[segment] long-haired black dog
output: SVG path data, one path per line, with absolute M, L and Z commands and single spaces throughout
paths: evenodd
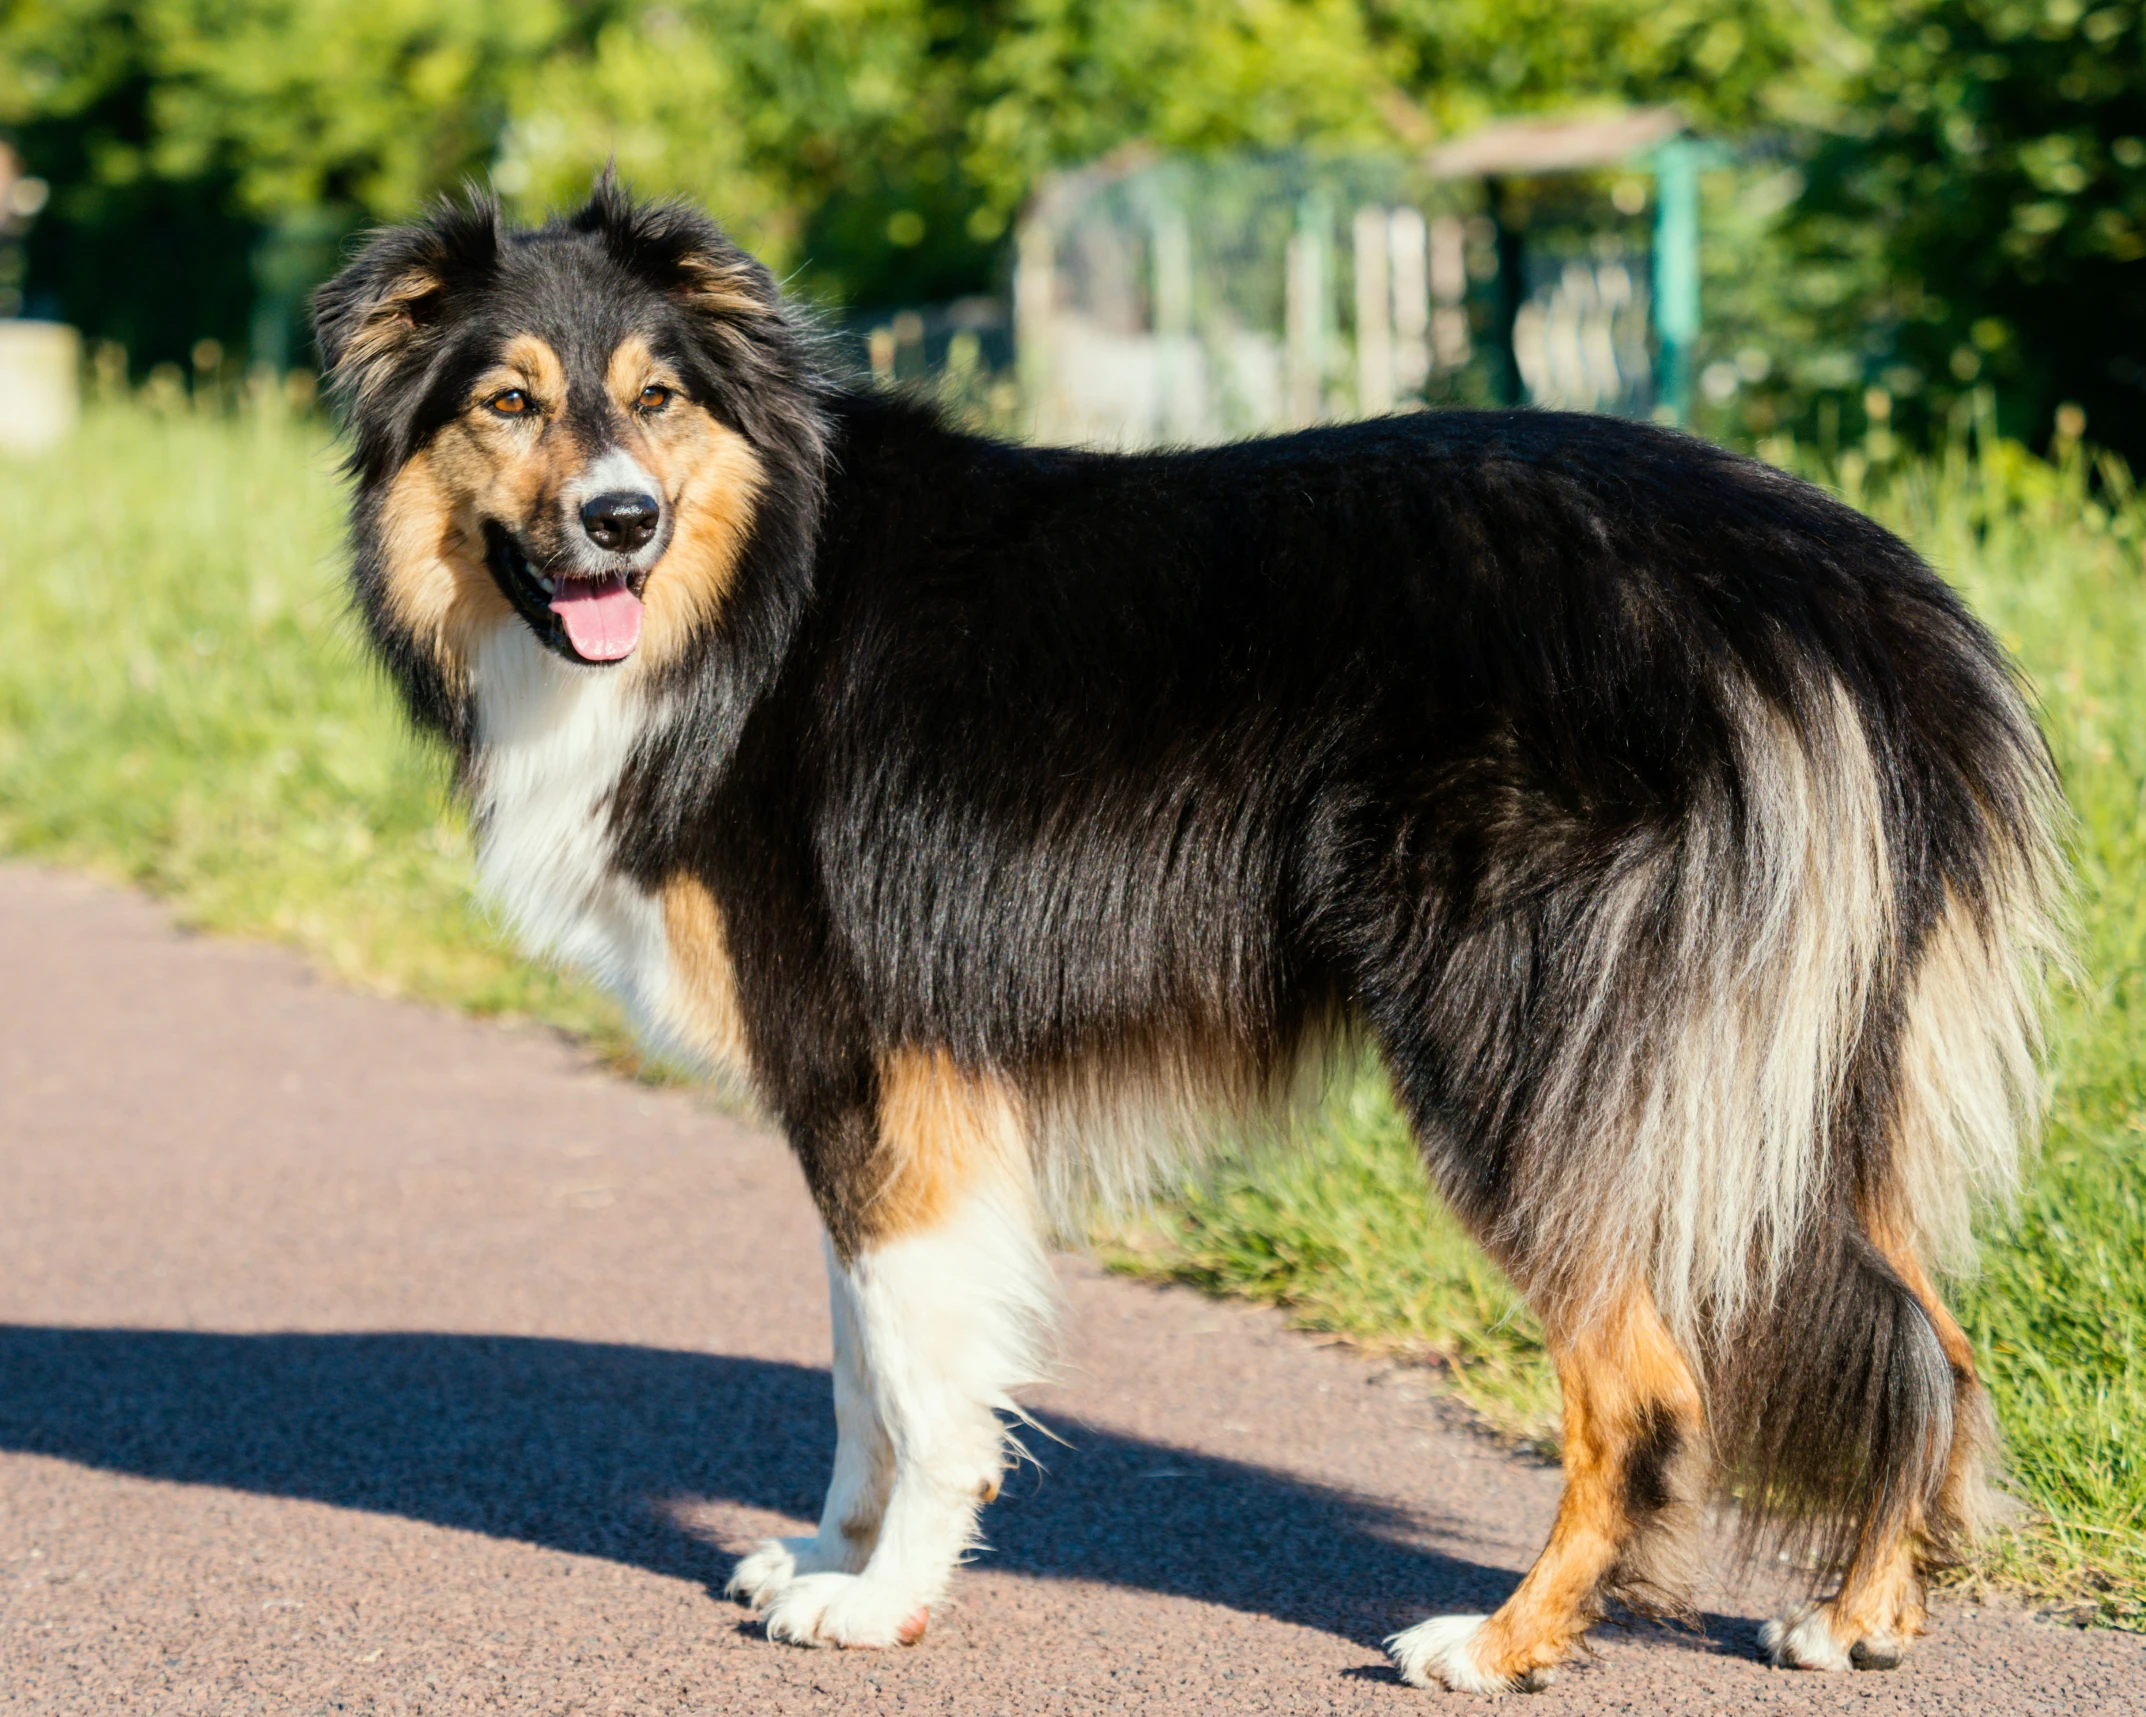
M 834 385 L 765 270 L 692 210 L 638 203 L 607 183 L 572 217 L 518 231 L 480 204 L 380 234 L 317 301 L 318 336 L 355 434 L 354 585 L 371 638 L 419 720 L 454 747 L 487 882 L 529 941 L 599 973 L 669 1051 L 739 1070 L 801 1159 L 827 1230 L 839 1447 L 819 1531 L 748 1555 L 732 1582 L 781 1641 L 869 1646 L 915 1641 L 1001 1479 L 1011 1395 L 1036 1369 L 1053 1302 L 1042 1237 L 1088 1197 L 1132 1191 L 1172 1149 L 1285 1097 L 1303 1063 L 1354 1035 L 1382 1056 L 1438 1188 L 1541 1313 L 1565 1393 L 1566 1492 L 1548 1548 L 1495 1616 L 1433 1618 L 1390 1642 L 1409 1680 L 1488 1692 L 1544 1681 L 1611 1595 L 1673 1609 L 1686 1602 L 1701 1507 L 1726 1480 L 1751 1521 L 1815 1546 L 1839 1587 L 1768 1628 L 1782 1663 L 1886 1666 L 1922 1624 L 1921 1576 L 1972 1528 L 1989 1417 L 1965 1341 L 1928 1275 L 1961 1260 L 1974 1201 L 2007 1188 L 2039 1102 L 2036 1009 L 2058 878 L 2052 766 L 2001 652 L 1941 580 L 1885 530 L 1782 473 L 1657 428 L 1575 416 L 1434 411 L 1201 451 L 1127 456 L 1010 446 L 956 431 L 926 408 Z

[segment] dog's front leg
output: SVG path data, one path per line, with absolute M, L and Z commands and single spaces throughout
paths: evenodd
M 872 1193 L 847 1237 L 838 1228 L 830 1242 L 840 1435 L 834 1481 L 817 1536 L 784 1547 L 764 1547 L 738 1569 L 739 1589 L 765 1600 L 768 1636 L 797 1644 L 877 1647 L 916 1642 L 962 1555 L 975 1544 L 978 1510 L 996 1494 L 1012 1448 L 1002 1415 L 1016 1410 L 1012 1392 L 1036 1374 L 1052 1310 L 1054 1281 L 1043 1249 L 1019 1107 L 996 1083 L 957 1072 L 941 1057 L 901 1057 L 882 1069 Z M 855 1430 L 844 1416 L 845 1399 L 857 1409 Z
M 830 1243 L 825 1247 L 830 1290 L 833 1400 L 838 1439 L 833 1470 L 816 1534 L 809 1537 L 764 1540 L 737 1565 L 725 1593 L 760 1609 L 770 1604 L 799 1576 L 823 1573 L 860 1573 L 876 1546 L 894 1472 L 893 1449 L 871 1389 L 851 1277 Z

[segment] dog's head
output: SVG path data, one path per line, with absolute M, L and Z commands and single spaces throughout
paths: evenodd
M 420 656 L 446 686 L 461 683 L 474 650 L 494 627 L 521 624 L 565 660 L 584 665 L 675 662 L 719 616 L 769 491 L 817 486 L 822 431 L 810 366 L 770 275 L 700 214 L 675 204 L 638 204 L 606 179 L 580 212 L 536 230 L 512 230 L 488 202 L 442 208 L 422 223 L 381 233 L 315 300 L 319 345 L 357 441 L 360 599 L 390 657 Z

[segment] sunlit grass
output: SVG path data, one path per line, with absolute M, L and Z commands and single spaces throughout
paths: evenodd
M 144 885 L 173 901 L 184 921 L 205 929 L 290 941 L 347 982 L 493 1013 L 534 1015 L 617 1044 L 617 1019 L 606 1002 L 514 957 L 471 896 L 467 832 L 447 801 L 444 757 L 411 736 L 346 612 L 340 564 L 342 491 L 329 434 L 318 422 L 258 408 L 238 419 L 129 407 L 98 412 L 64 453 L 0 463 L 0 601 L 9 620 L 10 647 L 0 654 L 0 846 Z
M 472 896 L 466 830 L 446 799 L 444 759 L 408 734 L 386 688 L 362 657 L 339 590 L 340 488 L 327 435 L 315 422 L 260 411 L 237 419 L 110 407 L 61 455 L 0 463 L 0 604 L 12 627 L 0 664 L 0 846 L 149 886 L 201 928 L 292 942 L 338 976 L 367 988 L 558 1023 L 623 1054 L 616 1013 L 586 990 L 516 959 Z M 2040 1168 L 2020 1213 L 1992 1229 L 1981 1276 L 1958 1291 L 2008 1432 L 2013 1485 L 2045 1522 L 1997 1549 L 1987 1571 L 2136 1626 L 2146 1622 L 2146 587 L 2146 514 L 2114 475 L 2093 500 L 2078 463 L 2059 469 L 2003 446 L 1876 476 L 1852 461 L 1836 476 L 1858 502 L 1917 541 L 1993 623 L 2033 676 L 2078 818 L 2080 989 L 2060 994 L 2054 1037 L 2058 1094 Z M 1536 1329 L 1503 1280 L 1428 1197 L 1405 1132 L 1374 1080 L 1341 1091 L 1302 1154 L 1224 1163 L 1153 1218 L 1108 1239 L 1119 1264 L 1285 1305 L 1299 1321 L 1372 1345 L 1445 1359 L 1460 1393 L 1503 1429 L 1538 1437 L 1554 1423 L 1555 1401 Z

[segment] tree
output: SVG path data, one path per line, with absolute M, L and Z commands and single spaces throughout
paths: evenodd
M 1870 45 L 1867 60 L 1812 161 L 1790 240 L 1814 266 L 1841 264 L 1873 284 L 1842 301 L 1836 320 L 1859 324 L 1868 380 L 1906 397 L 1911 413 L 1930 420 L 1969 386 L 1995 386 L 2005 428 L 2041 440 L 2062 401 L 2081 405 L 2097 440 L 2146 456 L 2146 17 L 2138 0 L 1864 0 L 1856 16 Z

